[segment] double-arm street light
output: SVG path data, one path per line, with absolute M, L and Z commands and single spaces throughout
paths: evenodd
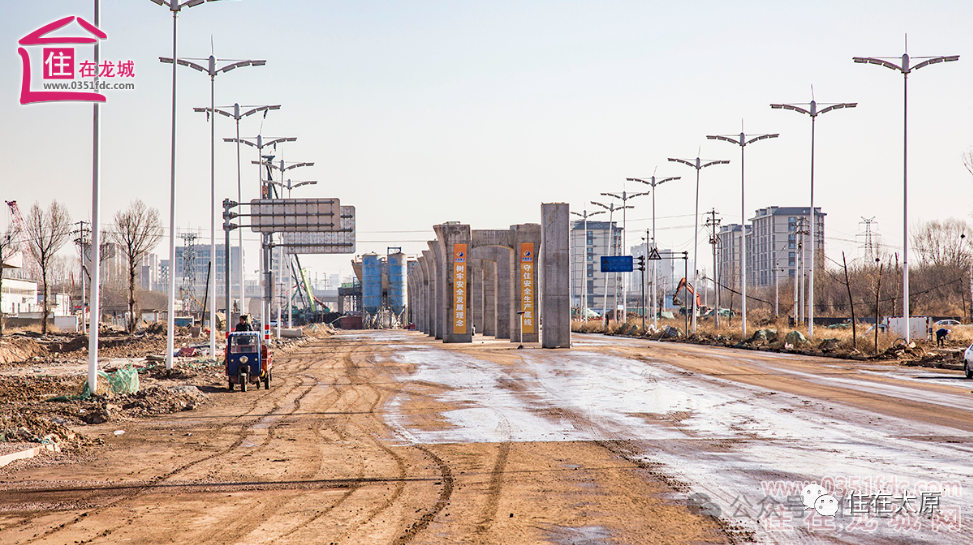
M 695 208 L 694 217 L 694 267 L 693 290 L 699 291 L 699 270 L 697 258 L 698 252 L 698 239 L 699 225 L 698 221 L 699 189 L 700 170 L 710 166 L 724 164 L 729 164 L 729 160 L 702 160 L 697 156 L 694 160 L 675 158 L 667 158 L 671 162 L 677 162 L 692 167 L 696 169 Z M 697 320 L 696 297 L 690 297 L 691 301 L 690 305 L 692 309 L 692 329 L 695 334 L 697 328 Z
M 908 134 L 908 104 L 907 100 L 908 76 L 910 72 L 934 64 L 957 61 L 960 55 L 928 57 L 918 57 L 924 60 L 914 66 L 910 66 L 910 56 L 906 53 L 901 56 L 901 64 L 896 64 L 883 58 L 867 57 L 852 57 L 855 63 L 879 65 L 902 73 L 904 77 L 903 98 L 903 314 L 906 321 L 905 334 L 906 343 L 910 342 L 910 329 L 908 325 L 910 312 L 909 299 L 909 269 L 908 265 L 909 245 L 908 204 L 908 168 L 907 138 Z
M 811 248 L 808 303 L 808 336 L 813 338 L 814 332 L 813 328 L 814 306 L 814 271 L 816 247 L 815 242 L 816 217 L 814 206 L 814 177 L 815 155 L 815 125 L 816 117 L 834 110 L 857 107 L 857 103 L 838 103 L 826 104 L 824 108 L 818 110 L 818 104 L 812 99 L 807 108 L 803 108 L 803 104 L 771 104 L 771 108 L 789 110 L 810 116 L 811 120 L 810 191 L 810 210 L 809 215 L 810 219 L 809 242 Z M 779 273 L 775 269 L 775 278 Z M 797 274 L 794 279 L 797 280 Z
M 617 208 L 613 201 L 608 205 L 594 201 L 589 201 L 594 205 L 601 207 L 609 212 L 609 239 L 607 251 L 610 255 L 614 255 L 615 240 L 614 236 L 613 219 L 613 213 L 617 210 L 622 210 L 635 207 L 631 206 L 625 205 Z M 605 319 L 607 314 L 608 282 L 608 275 L 606 272 L 605 277 L 605 291 L 603 301 L 603 319 Z M 615 305 L 617 309 L 617 273 L 612 276 L 616 279 L 613 285 L 615 293 Z
M 746 219 L 745 196 L 745 147 L 755 142 L 766 139 L 777 138 L 779 134 L 770 134 L 748 135 L 742 132 L 738 136 L 708 135 L 706 139 L 720 140 L 739 145 L 741 149 L 741 233 L 740 260 L 742 303 L 742 336 L 746 340 L 747 332 L 747 287 L 746 264 Z
M 237 202 L 242 202 L 242 192 L 240 150 L 240 119 L 262 112 L 265 117 L 271 111 L 280 109 L 281 105 L 244 106 L 251 109 L 241 113 L 241 106 L 235 102 L 231 111 L 218 108 L 212 110 L 205 108 L 193 108 L 197 112 L 213 112 L 235 119 L 236 139 L 237 171 L 237 183 L 238 195 Z M 240 313 L 247 314 L 246 309 L 244 279 L 244 258 L 242 230 L 238 230 L 238 247 L 240 261 L 237 272 L 240 294 L 239 293 Z M 227 312 L 227 320 L 229 320 L 231 312 L 228 307 Z M 227 250 L 227 258 L 229 261 L 229 250 Z
M 581 276 L 582 280 L 581 293 L 581 299 L 582 301 L 581 308 L 583 315 L 583 321 L 587 322 L 588 317 L 587 312 L 587 292 L 586 288 L 587 284 L 587 249 L 588 245 L 587 230 L 587 221 L 588 217 L 604 213 L 604 209 L 590 213 L 585 209 L 580 213 L 573 211 L 570 213 L 583 218 L 584 240 L 584 253 L 582 257 L 582 271 Z
M 651 249 L 657 252 L 655 215 L 656 203 L 656 187 L 666 182 L 682 179 L 678 176 L 659 179 L 654 175 L 647 178 L 627 178 L 627 181 L 636 181 L 648 185 L 652 187 L 652 216 Z M 651 296 L 652 300 L 653 326 L 658 328 L 658 313 L 656 292 L 657 274 L 657 267 L 659 259 L 653 259 L 652 292 Z
M 210 111 L 215 110 L 215 77 L 220 74 L 228 72 L 240 67 L 253 66 L 262 66 L 266 64 L 266 60 L 246 60 L 234 61 L 223 67 L 217 68 L 218 59 L 210 54 L 205 67 L 192 61 L 201 59 L 189 59 L 160 57 L 160 61 L 164 63 L 173 63 L 189 67 L 195 70 L 207 73 L 211 80 L 211 102 Z M 215 187 L 215 115 L 208 115 L 211 129 L 211 233 L 210 256 L 211 263 L 215 265 L 216 256 L 215 245 L 216 208 Z M 207 289 L 209 294 L 210 308 L 210 357 L 215 358 L 216 342 L 216 317 L 215 268 L 213 274 L 209 274 Z M 226 259 L 229 259 L 229 248 L 226 248 Z M 230 309 L 226 309 L 227 319 L 229 319 Z M 229 329 L 229 321 L 225 326 Z
M 627 219 L 626 208 L 634 208 L 634 206 L 628 206 L 627 201 L 633 198 L 650 194 L 649 192 L 627 193 L 625 190 L 620 193 L 614 193 L 608 192 L 599 194 L 603 196 L 609 196 L 621 200 L 623 204 L 621 208 L 623 212 L 622 247 L 622 255 L 628 255 L 629 250 L 627 246 L 626 238 L 627 232 Z M 623 313 L 627 322 L 627 292 L 628 280 L 623 280 L 622 285 Z M 623 272 L 623 279 L 626 277 Z
M 281 186 L 282 189 L 286 188 L 288 191 L 288 198 L 291 198 L 291 193 L 292 189 L 306 185 L 315 185 L 319 182 L 315 181 L 302 181 L 296 182 L 288 179 L 285 181 L 271 181 L 272 184 Z
M 173 368 L 175 300 L 175 277 L 174 273 L 175 255 L 176 205 L 176 66 L 173 62 L 172 79 L 171 122 L 170 179 L 170 214 L 169 237 L 169 253 L 170 273 L 168 277 L 167 296 L 168 300 L 167 311 L 167 336 L 166 367 L 168 371 Z M 177 16 L 182 9 L 196 6 L 212 0 L 188 0 L 181 3 L 177 0 L 149 0 L 156 4 L 168 6 L 173 17 L 172 59 L 177 58 Z

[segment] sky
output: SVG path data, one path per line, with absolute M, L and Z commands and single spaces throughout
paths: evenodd
M 670 157 L 731 160 L 700 172 L 699 213 L 715 208 L 724 224 L 741 221 L 740 146 L 705 139 L 709 135 L 780 133 L 745 148 L 746 217 L 767 206 L 809 206 L 810 117 L 770 108 L 771 103 L 808 103 L 813 96 L 819 103 L 858 102 L 858 106 L 817 117 L 814 203 L 826 213 L 826 254 L 832 259 L 861 255 L 863 218 L 875 218 L 874 228 L 889 252 L 901 251 L 903 230 L 903 75 L 883 67 L 853 63 L 852 56 L 879 56 L 899 63 L 907 45 L 912 57 L 961 55 L 959 62 L 931 65 L 909 77 L 909 224 L 952 217 L 970 220 L 973 179 L 960 158 L 973 144 L 973 110 L 967 97 L 973 85 L 972 3 L 964 0 L 917 2 L 891 0 L 844 2 L 708 1 L 675 2 L 413 1 L 223 0 L 183 9 L 178 19 L 178 57 L 267 60 L 266 66 L 241 68 L 216 77 L 216 106 L 280 104 L 281 110 L 241 121 L 241 136 L 298 137 L 277 149 L 278 159 L 316 163 L 290 172 L 293 179 L 319 182 L 294 190 L 293 197 L 334 198 L 357 209 L 358 255 L 400 245 L 408 255 L 425 249 L 434 224 L 455 220 L 479 229 L 505 229 L 517 223 L 539 223 L 541 202 L 568 202 L 574 211 L 593 210 L 601 192 L 644 191 L 648 186 L 624 181 L 630 177 L 683 177 L 658 187 L 656 218 L 659 246 L 693 250 L 695 170 L 666 160 Z M 147 0 L 101 0 L 104 59 L 134 61 L 136 89 L 109 91 L 102 112 L 102 226 L 136 197 L 159 210 L 169 233 L 171 67 L 157 59 L 172 54 L 172 12 Z M 76 15 L 93 22 L 93 0 L 8 1 L 0 26 L 0 68 L 7 76 L 0 88 L 0 194 L 26 211 L 35 201 L 46 207 L 53 197 L 67 206 L 74 221 L 91 218 L 91 106 L 87 103 L 20 104 L 21 68 L 16 43 L 28 33 L 63 16 Z M 207 75 L 179 66 L 177 77 L 177 230 L 194 230 L 208 243 L 210 234 L 210 135 L 205 116 L 191 109 L 210 105 Z M 221 139 L 234 136 L 233 120 L 216 119 L 216 201 L 236 196 L 236 148 Z M 651 195 L 629 200 L 627 244 L 634 246 L 651 224 Z M 351 274 L 350 255 L 304 257 L 313 274 Z M 256 150 L 243 148 L 243 199 L 257 197 Z M 256 272 L 258 236 L 247 232 L 247 276 Z M 93 57 L 90 46 L 78 46 L 78 58 Z M 79 35 L 76 25 L 54 35 Z M 155 251 L 167 259 L 167 239 Z

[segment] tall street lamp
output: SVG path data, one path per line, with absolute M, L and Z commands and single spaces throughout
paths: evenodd
M 798 104 L 771 104 L 771 108 L 789 110 L 811 116 L 810 190 L 810 219 L 809 244 L 811 248 L 808 302 L 808 337 L 813 337 L 814 333 L 813 329 L 814 305 L 814 271 L 816 247 L 815 242 L 816 215 L 814 209 L 814 182 L 815 148 L 815 124 L 817 116 L 835 110 L 847 108 L 855 108 L 858 103 L 838 103 L 826 104 L 823 109 L 818 110 L 818 104 L 812 99 L 807 108 L 802 107 L 804 103 Z
M 174 322 L 175 282 L 174 272 L 175 256 L 176 208 L 176 73 L 175 64 L 173 62 L 172 79 L 170 173 L 170 214 L 169 237 L 169 256 L 170 270 L 167 293 L 168 300 L 167 313 L 167 338 L 166 367 L 169 371 L 173 368 L 174 334 L 175 326 Z M 168 5 L 173 17 L 173 24 L 172 59 L 177 58 L 177 15 L 184 8 L 193 7 L 209 1 L 219 1 L 217 0 L 188 0 L 181 3 L 177 0 L 149 0 L 158 5 Z
M 697 156 L 694 161 L 685 159 L 675 158 L 667 158 L 671 162 L 675 162 L 687 165 L 696 169 L 695 211 L 694 214 L 694 266 L 693 289 L 698 291 L 698 270 L 699 270 L 697 258 L 698 250 L 698 239 L 699 225 L 698 220 L 699 188 L 700 170 L 710 166 L 724 164 L 729 164 L 729 160 L 702 160 Z M 692 315 L 692 329 L 695 334 L 697 328 L 697 320 L 696 297 L 690 297 L 691 301 Z
M 747 320 L 746 247 L 746 223 L 745 200 L 745 163 L 744 158 L 745 146 L 764 139 L 777 138 L 779 134 L 746 135 L 742 131 L 738 136 L 708 135 L 707 139 L 720 140 L 739 145 L 741 149 L 741 244 L 740 257 L 742 304 L 742 336 L 746 340 L 747 332 Z
M 214 112 L 235 119 L 236 137 L 237 175 L 238 202 L 242 202 L 242 193 L 240 151 L 240 119 L 263 111 L 264 119 L 269 111 L 280 109 L 281 105 L 244 106 L 250 110 L 242 113 L 240 104 L 234 103 L 232 111 L 216 108 Z M 246 314 L 244 275 L 244 258 L 242 228 L 238 233 L 238 247 L 240 262 L 237 272 L 240 293 L 239 297 L 240 309 L 240 314 Z M 197 112 L 208 112 L 212 110 L 205 108 L 193 108 Z M 229 307 L 227 313 L 228 321 L 230 314 Z M 227 249 L 227 258 L 229 261 L 229 249 Z
M 266 60 L 248 60 L 236 61 L 221 68 L 217 68 L 218 60 L 211 54 L 207 60 L 207 67 L 198 64 L 189 59 L 171 58 L 159 58 L 162 63 L 176 63 L 208 74 L 211 79 L 211 103 L 210 110 L 215 110 L 215 77 L 221 73 L 225 73 L 240 67 L 251 66 L 262 66 L 266 64 Z M 215 266 L 215 220 L 216 216 L 215 179 L 215 115 L 208 115 L 211 129 L 211 233 L 210 256 L 211 263 Z M 216 341 L 216 316 L 215 269 L 213 274 L 209 274 L 207 289 L 209 294 L 210 308 L 210 357 L 215 359 Z M 229 249 L 227 248 L 227 254 L 226 258 L 229 259 Z M 230 309 L 226 309 L 228 318 Z M 230 323 L 226 323 L 227 329 Z
M 909 297 L 909 269 L 908 265 L 909 245 L 908 206 L 907 161 L 908 111 L 907 94 L 909 73 L 929 65 L 959 60 L 959 55 L 930 57 L 918 57 L 926 60 L 910 67 L 910 56 L 906 53 L 901 56 L 901 66 L 882 58 L 866 57 L 852 57 L 855 63 L 879 65 L 902 73 L 904 77 L 903 98 L 903 312 L 906 323 L 905 332 L 905 340 L 908 345 L 910 339 L 909 318 L 910 314 Z
M 601 207 L 609 211 L 609 241 L 607 250 L 611 255 L 615 255 L 614 248 L 614 238 L 613 215 L 614 211 L 635 207 L 629 206 L 616 207 L 613 201 L 608 205 L 599 202 L 589 201 L 594 205 Z M 603 320 L 607 313 L 608 283 L 608 274 L 605 274 L 605 291 L 603 301 L 603 315 Z M 612 276 L 615 280 L 613 286 L 615 290 L 615 305 L 617 309 L 617 272 Z
M 583 218 L 584 240 L 584 252 L 582 260 L 582 283 L 581 296 L 582 302 L 581 307 L 583 315 L 583 321 L 586 323 L 588 319 L 587 310 L 587 292 L 586 288 L 587 284 L 587 249 L 588 245 L 587 230 L 587 221 L 588 217 L 603 213 L 605 212 L 602 210 L 590 213 L 585 209 L 580 213 L 571 210 L 572 214 Z
M 658 181 L 654 174 L 653 176 L 646 178 L 627 178 L 627 181 L 637 181 L 648 185 L 652 187 L 652 225 L 651 242 L 652 250 L 657 251 L 656 237 L 655 210 L 656 202 L 655 195 L 657 186 L 669 181 L 682 179 L 678 176 L 665 178 Z M 657 267 L 659 259 L 653 259 L 652 292 L 651 296 L 652 300 L 653 326 L 658 328 L 658 313 L 656 292 L 657 274 Z
M 628 193 L 624 190 L 620 193 L 599 193 L 603 196 L 609 196 L 621 200 L 623 204 L 621 208 L 623 212 L 622 247 L 622 255 L 627 255 L 629 251 L 626 240 L 627 230 L 627 219 L 626 208 L 635 208 L 627 205 L 627 200 L 637 197 L 650 194 L 648 192 Z M 627 323 L 627 290 L 628 282 L 623 280 L 622 285 L 623 313 Z M 622 277 L 625 278 L 624 272 Z

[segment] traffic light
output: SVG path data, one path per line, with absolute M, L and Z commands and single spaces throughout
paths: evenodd
M 645 271 L 645 256 L 637 256 L 637 270 L 641 271 Z

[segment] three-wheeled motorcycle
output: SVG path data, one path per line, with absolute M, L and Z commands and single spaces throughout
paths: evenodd
M 259 390 L 261 380 L 267 390 L 272 380 L 272 354 L 266 345 L 261 342 L 261 334 L 257 332 L 232 332 L 228 334 L 225 362 L 225 368 L 228 381 L 228 389 L 233 391 L 235 383 L 241 385 L 241 391 L 246 392 L 249 383 L 256 383 Z

